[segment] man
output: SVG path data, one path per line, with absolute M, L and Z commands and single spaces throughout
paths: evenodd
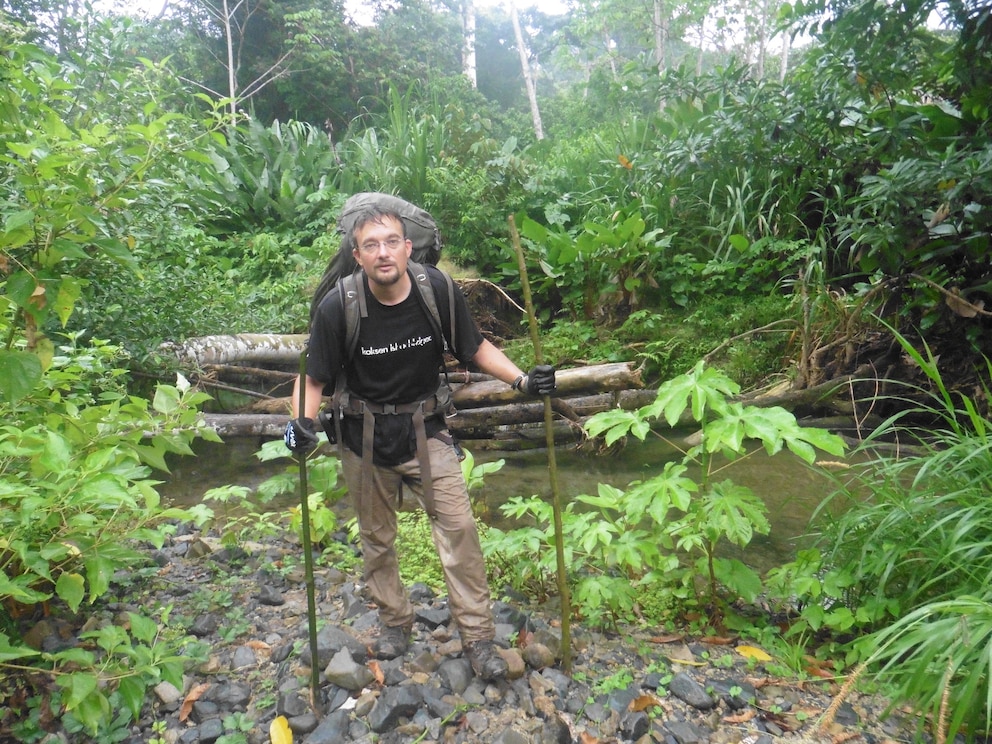
M 448 295 L 445 277 L 436 267 L 425 266 L 441 319 L 454 318 L 454 330 L 444 327 L 440 339 L 415 279 L 406 268 L 413 249 L 400 215 L 374 206 L 357 218 L 352 231 L 352 253 L 361 270 L 359 280 L 364 290 L 367 316 L 360 321 L 355 352 L 348 359 L 344 311 L 340 284 L 321 301 L 312 321 L 306 368 L 305 411 L 298 411 L 298 386 L 293 396 L 293 417 L 286 429 L 286 445 L 295 451 L 308 451 L 316 445 L 313 420 L 317 416 L 324 390 L 345 377 L 340 416 L 333 415 L 325 428 L 340 430 L 343 474 L 355 504 L 368 589 L 379 608 L 381 629 L 373 650 L 378 659 L 392 659 L 406 653 L 415 613 L 400 579 L 394 545 L 397 526 L 396 512 L 403 485 L 410 488 L 430 516 L 433 539 L 442 564 L 452 615 L 458 626 L 464 653 L 478 676 L 491 681 L 505 677 L 508 666 L 494 645 L 495 628 L 481 547 L 457 453 L 444 420 L 448 397 L 439 388 L 439 365 L 445 340 L 459 359 L 531 395 L 548 395 L 555 391 L 555 370 L 544 364 L 525 374 L 479 332 L 460 290 Z

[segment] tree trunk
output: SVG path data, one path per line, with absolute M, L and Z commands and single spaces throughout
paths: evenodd
M 237 75 L 233 45 L 232 13 L 229 9 L 227 0 L 222 0 L 222 22 L 226 42 L 227 60 L 229 105 L 231 121 L 230 123 L 232 136 L 237 124 L 237 101 L 238 97 L 237 82 Z
M 782 33 L 783 40 L 782 43 L 781 57 L 779 75 L 779 82 L 780 84 L 784 83 L 787 75 L 790 50 L 790 37 L 788 33 Z
M 463 73 L 469 80 L 473 88 L 477 88 L 476 45 L 476 16 L 474 0 L 462 0 L 461 14 L 463 37 L 462 59 Z
M 164 352 L 174 354 L 184 363 L 201 367 L 212 364 L 229 364 L 237 362 L 243 362 L 257 365 L 262 364 L 285 365 L 297 362 L 308 336 L 304 334 L 239 334 L 228 336 L 207 336 L 189 339 L 181 343 L 167 342 L 159 348 Z
M 668 33 L 667 20 L 664 13 L 663 0 L 654 0 L 653 4 L 654 48 L 656 64 L 660 75 L 664 70 L 665 66 L 665 45 Z
M 515 2 L 510 2 L 510 13 L 521 63 L 522 72 L 530 106 L 536 139 L 540 140 L 544 139 L 543 127 L 539 110 L 535 82 L 528 60 L 528 51 L 524 39 Z
M 639 370 L 634 369 L 630 363 L 613 363 L 561 370 L 556 373 L 557 398 L 562 398 L 637 389 L 643 386 Z M 453 402 L 460 412 L 478 408 L 524 406 L 535 401 L 525 394 L 512 390 L 506 383 L 490 378 L 480 380 L 475 376 L 475 381 L 469 381 L 462 376 L 468 373 L 456 372 L 447 375 L 453 390 Z M 251 404 L 251 411 L 258 413 L 270 413 L 288 410 L 290 403 L 289 398 L 271 398 Z M 542 404 L 533 402 L 536 407 Z
M 759 7 L 758 32 L 758 43 L 756 67 L 756 79 L 760 80 L 764 79 L 767 53 L 768 36 L 769 18 L 768 20 L 769 8 L 769 4 L 768 0 L 762 0 Z

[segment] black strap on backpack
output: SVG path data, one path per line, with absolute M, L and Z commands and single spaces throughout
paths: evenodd
M 427 270 L 420 264 L 410 261 L 407 269 L 439 344 L 439 367 L 445 378 L 433 395 L 425 400 L 402 405 L 378 404 L 357 398 L 349 392 L 344 373 L 338 374 L 331 405 L 339 451 L 342 457 L 344 445 L 341 429 L 342 416 L 361 416 L 363 420 L 362 451 L 362 483 L 371 482 L 375 415 L 410 414 L 414 428 L 418 458 L 421 468 L 421 477 L 425 510 L 431 518 L 435 518 L 432 479 L 426 434 L 425 415 L 449 415 L 453 407 L 444 361 L 444 353 L 450 349 L 443 330 L 435 294 Z M 369 315 L 364 278 L 359 270 L 339 280 L 339 291 L 345 323 L 345 354 L 347 361 L 352 358 L 357 348 L 359 327 L 362 319 Z M 442 272 L 448 289 L 449 309 L 449 331 L 453 345 L 455 341 L 455 303 L 453 282 L 446 272 Z
M 440 272 L 445 280 L 448 292 L 450 347 L 443 331 L 439 308 L 431 281 L 426 269 L 421 264 L 409 261 L 407 270 L 416 289 L 418 299 L 427 312 L 427 316 L 440 343 L 440 365 L 443 370 L 443 354 L 454 348 L 456 337 L 454 286 L 451 278 L 446 272 Z M 361 320 L 369 315 L 364 280 L 360 269 L 353 273 L 341 278 L 338 283 L 342 309 L 345 320 L 345 360 L 352 360 L 358 343 L 358 331 Z

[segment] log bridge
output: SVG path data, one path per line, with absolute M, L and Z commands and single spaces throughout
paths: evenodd
M 231 413 L 205 413 L 205 421 L 223 437 L 252 437 L 273 438 L 281 436 L 292 404 L 285 390 L 295 377 L 300 355 L 308 338 L 304 335 L 242 334 L 231 336 L 207 336 L 163 345 L 163 351 L 176 356 L 189 378 L 205 388 L 240 393 L 250 402 Z M 448 419 L 449 430 L 471 449 L 517 450 L 541 447 L 545 444 L 543 403 L 485 375 L 454 368 L 446 373 L 458 413 Z M 640 370 L 630 362 L 593 365 L 559 370 L 556 376 L 558 394 L 551 400 L 555 411 L 555 441 L 574 442 L 583 440 L 582 422 L 593 414 L 613 408 L 635 409 L 653 401 L 657 392 L 644 388 Z M 268 392 L 258 391 L 267 384 Z

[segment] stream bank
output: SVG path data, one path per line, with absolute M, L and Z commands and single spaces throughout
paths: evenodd
M 307 599 L 299 546 L 283 540 L 228 550 L 209 534 L 186 530 L 157 551 L 149 551 L 150 568 L 135 567 L 108 596 L 116 600 L 87 609 L 77 618 L 40 620 L 28 634 L 40 646 L 79 643 L 79 628 L 119 622 L 128 610 L 158 616 L 168 607 L 168 636 L 195 638 L 202 659 L 185 675 L 182 690 L 162 682 L 147 699 L 140 719 L 114 740 L 129 743 L 270 742 L 270 725 L 277 716 L 285 717 L 297 743 L 412 744 L 416 742 L 458 744 L 770 744 L 782 740 L 831 743 L 862 740 L 870 744 L 913 741 L 916 721 L 900 713 L 885 719 L 886 700 L 854 691 L 839 698 L 843 679 L 824 679 L 822 667 L 815 674 L 789 675 L 784 664 L 738 638 L 700 638 L 661 628 L 629 626 L 607 634 L 572 624 L 573 666 L 569 676 L 561 670 L 560 629 L 554 608 L 535 606 L 522 597 L 499 594 L 495 604 L 497 639 L 511 668 L 511 679 L 488 685 L 472 675 L 443 597 L 420 584 L 410 588 L 417 610 L 413 641 L 407 655 L 390 662 L 370 660 L 368 649 L 378 629 L 375 608 L 365 597 L 360 579 L 327 565 L 316 565 L 315 595 L 320 627 L 318 654 L 321 684 L 316 705 L 311 707 Z M 54 719 L 47 743 L 88 741 L 64 731 Z

